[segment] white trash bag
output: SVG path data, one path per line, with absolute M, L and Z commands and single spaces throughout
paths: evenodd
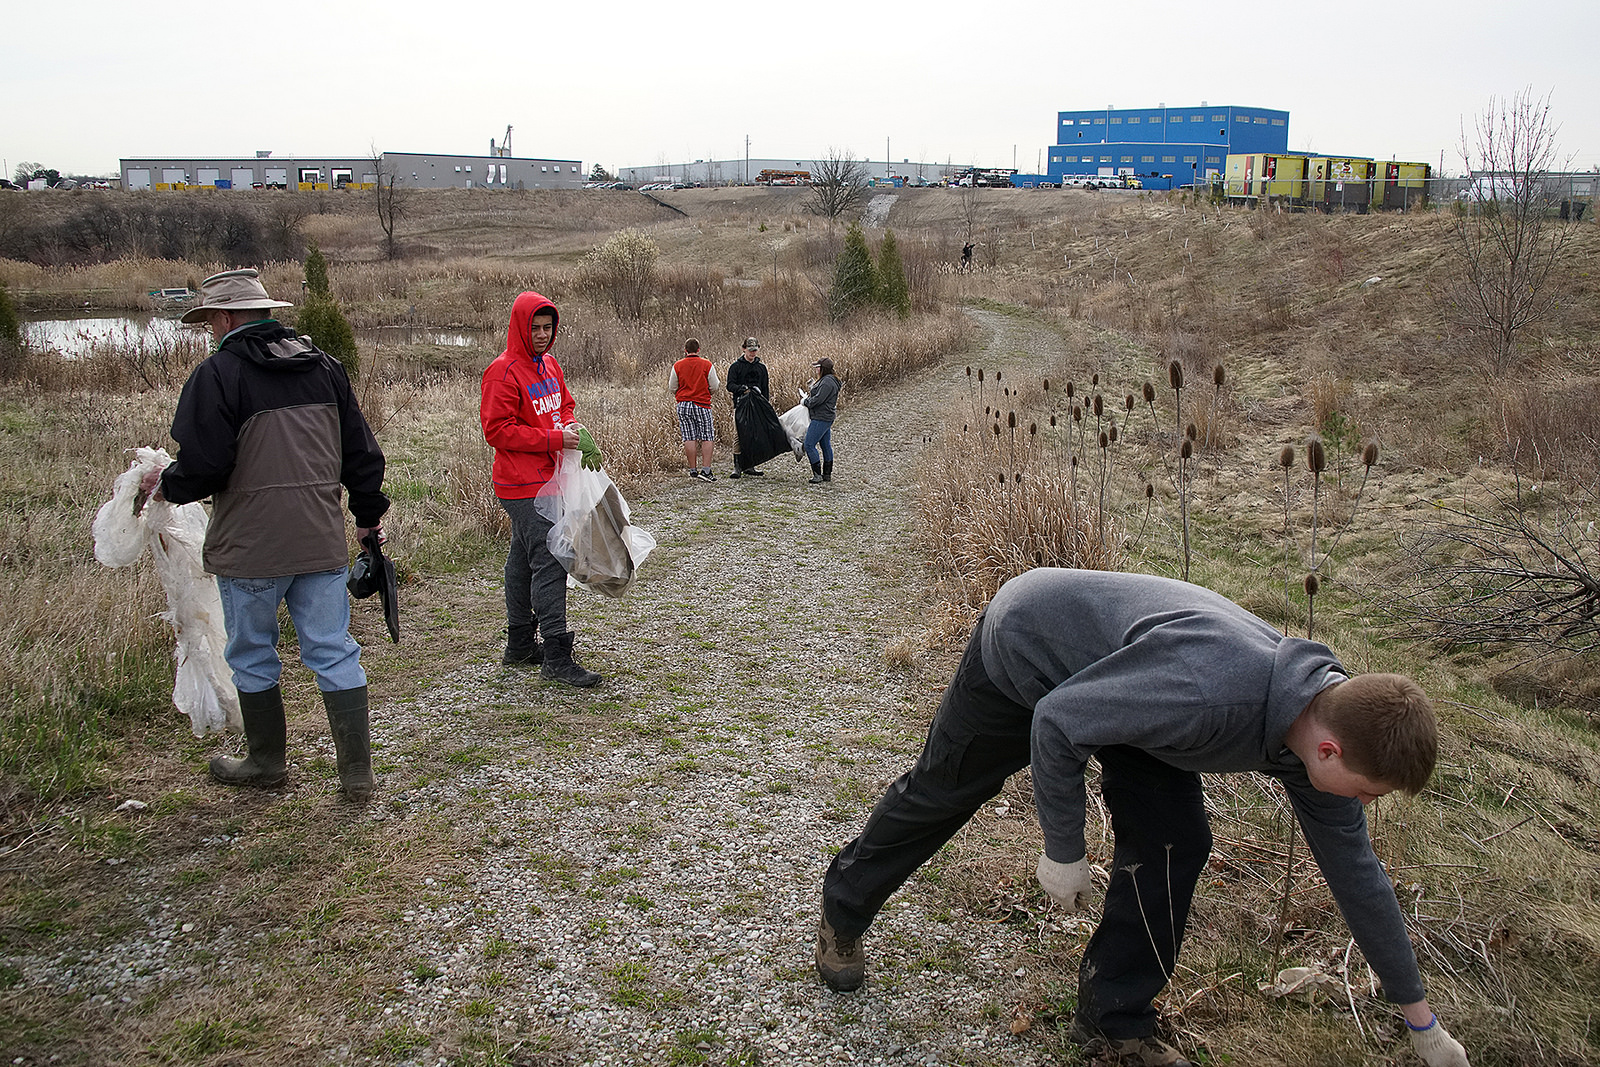
M 534 504 L 553 524 L 546 542 L 552 554 L 567 569 L 570 584 L 614 598 L 621 598 L 631 584 L 639 567 L 657 544 L 651 533 L 631 524 L 628 506 L 609 476 L 602 470 L 588 470 L 581 468 L 582 452 L 572 449 L 562 451 L 555 474 Z
M 152 499 L 136 512 L 140 483 L 145 474 L 163 469 L 173 459 L 165 450 L 140 447 L 129 469 L 115 479 L 112 498 L 100 507 L 92 524 L 96 560 L 109 567 L 120 568 L 134 564 L 149 546 L 169 605 L 159 616 L 172 626 L 176 637 L 173 703 L 190 718 L 193 736 L 243 730 L 238 701 L 224 657 L 226 638 L 222 608 L 215 578 L 203 570 L 202 551 L 208 524 L 206 512 L 198 502 L 178 506 Z

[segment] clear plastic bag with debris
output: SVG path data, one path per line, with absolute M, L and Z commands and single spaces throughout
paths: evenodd
M 581 450 L 563 450 L 555 475 L 535 505 L 553 524 L 546 545 L 567 571 L 572 585 L 615 598 L 623 597 L 636 575 L 636 571 L 657 544 L 649 532 L 631 524 L 629 507 L 605 471 L 583 469 Z
M 226 636 L 220 595 L 214 577 L 203 569 L 202 552 L 209 519 L 199 503 L 176 506 L 162 500 L 146 500 L 139 487 L 146 474 L 162 470 L 173 458 L 163 449 L 137 448 L 129 468 L 115 479 L 111 498 L 98 509 L 92 527 L 96 560 L 111 568 L 123 568 L 135 564 L 149 548 L 169 606 L 158 615 L 174 629 L 176 666 L 173 702 L 188 717 L 195 737 L 227 731 L 237 733 L 242 729 L 238 700 L 224 656 Z

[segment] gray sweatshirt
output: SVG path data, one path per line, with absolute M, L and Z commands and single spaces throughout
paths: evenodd
M 989 678 L 1008 697 L 1035 710 L 1032 732 L 1032 780 L 1048 857 L 1070 863 L 1085 856 L 1085 766 L 1100 746 L 1129 745 L 1181 769 L 1207 773 L 1259 771 L 1282 781 L 1304 834 L 1347 923 L 1392 1001 L 1411 1004 L 1424 996 L 1416 960 L 1394 891 L 1372 848 L 1361 802 L 1314 789 L 1302 762 L 1283 743 L 1290 726 L 1320 690 L 1347 677 L 1329 647 L 1287 636 L 1219 594 L 1187 583 L 1155 576 L 1041 567 L 1008 581 L 996 594 L 985 613 L 981 651 Z

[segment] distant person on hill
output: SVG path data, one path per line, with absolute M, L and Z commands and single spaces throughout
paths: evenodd
M 726 387 L 736 404 L 753 390 L 770 399 L 769 375 L 767 366 L 759 360 L 759 343 L 755 337 L 749 337 L 743 343 L 741 356 L 733 361 L 727 372 Z M 739 457 L 744 450 L 742 442 L 736 450 L 731 478 L 739 478 L 743 474 L 761 476 L 766 473 L 754 467 L 744 470 Z
M 286 781 L 286 716 L 280 680 L 279 607 L 286 604 L 298 641 L 300 658 L 315 675 L 331 728 L 342 791 L 347 799 L 364 803 L 376 788 L 370 761 L 369 696 L 359 646 L 349 633 L 350 606 L 346 586 L 350 550 L 341 507 L 341 486 L 346 492 L 358 539 L 377 532 L 390 502 L 381 490 L 386 460 L 363 416 L 343 366 L 267 313 L 290 304 L 270 298 L 253 268 L 215 274 L 200 285 L 200 304 L 184 313 L 183 323 L 206 323 L 218 348 L 193 371 L 180 394 L 171 431 L 179 456 L 158 475 L 149 475 L 142 487 L 177 506 L 210 498 L 214 505 L 202 555 L 206 570 L 217 577 L 227 636 L 226 658 L 238 693 L 248 751 L 246 759 L 214 758 L 210 774 L 225 785 L 272 788 Z
M 837 400 L 842 387 L 840 381 L 834 374 L 834 364 L 830 357 L 823 357 L 812 365 L 818 372 L 817 380 L 811 383 L 802 402 L 808 410 L 810 421 L 804 441 L 804 449 L 813 473 L 808 484 L 830 483 L 834 464 L 834 455 L 831 443 L 831 430 L 836 414 Z
M 712 467 L 714 448 L 714 428 L 711 396 L 720 387 L 716 372 L 709 358 L 700 355 L 700 341 L 691 337 L 685 344 L 685 355 L 675 363 L 669 376 L 668 389 L 675 396 L 684 455 L 689 477 L 709 482 L 715 479 Z M 696 465 L 697 453 L 701 463 Z
M 563 449 L 580 449 L 582 426 L 574 420 L 575 403 L 552 351 L 559 316 L 555 304 L 536 292 L 522 292 L 513 303 L 505 350 L 486 369 L 482 378 L 480 419 L 485 440 L 494 448 L 492 479 L 497 499 L 511 518 L 512 534 L 504 573 L 508 639 L 502 662 L 509 666 L 540 666 L 541 678 L 589 688 L 603 679 L 582 666 L 573 656 L 575 635 L 569 628 L 566 610 L 567 572 L 547 546 L 552 519 L 538 508 L 537 498 L 546 493 Z
M 818 974 L 835 991 L 854 991 L 866 978 L 861 939 L 889 896 L 963 827 L 1014 773 L 1028 766 L 1044 844 L 1036 875 L 1049 897 L 1071 912 L 1089 908 L 1096 888 L 1085 837 L 1087 763 L 1096 758 L 1115 842 L 1101 918 L 1081 957 L 1074 1035 L 1090 1055 L 1127 1066 L 1180 1067 L 1190 1062 L 1156 1036 L 1154 999 L 1173 975 L 1196 884 L 1213 844 L 1200 773 L 1259 772 L 1280 781 L 1337 904 L 1389 1000 L 1400 1005 L 1416 1053 L 1428 1067 L 1468 1067 L 1467 1055 L 1429 1008 L 1402 910 L 1369 838 L 1364 805 L 1397 789 L 1416 795 L 1427 783 L 1436 762 L 1437 727 L 1430 701 L 1412 680 L 1392 674 L 1350 675 L 1325 645 L 1281 635 L 1276 628 L 1218 594 L 1185 582 L 1137 574 L 1039 567 L 1006 582 L 980 615 L 916 764 L 879 800 L 860 835 L 840 851 L 825 875 L 816 956 Z
M 970 270 L 971 266 L 974 247 L 973 243 L 969 241 L 964 244 L 961 255 L 960 268 L 963 271 Z

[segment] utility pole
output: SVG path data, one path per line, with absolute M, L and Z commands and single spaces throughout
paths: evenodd
M 748 177 L 749 163 L 750 138 L 747 133 L 745 140 L 745 155 L 743 179 L 742 184 L 749 185 Z

